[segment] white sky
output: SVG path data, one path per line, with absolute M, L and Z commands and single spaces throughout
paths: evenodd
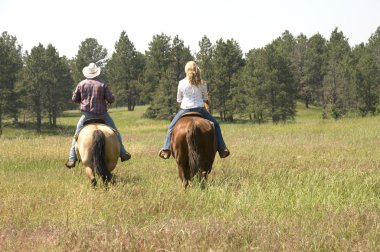
M 11 35 L 16 36 L 19 44 L 23 45 L 23 50 L 29 50 L 40 43 L 46 46 L 50 43 L 55 46 L 61 55 L 65 55 L 69 58 L 74 57 L 81 42 L 88 38 L 96 38 L 98 43 L 107 49 L 110 57 L 114 49 L 114 45 L 124 29 L 137 50 L 144 53 L 152 39 L 154 35 L 163 33 L 172 37 L 178 35 L 190 49 L 194 53 L 199 50 L 198 43 L 205 34 L 214 43 L 219 39 L 235 39 L 245 54 L 251 49 L 263 47 L 281 35 L 287 29 L 295 36 L 302 33 L 309 37 L 318 33 L 329 39 L 331 32 L 337 27 L 349 40 L 351 46 L 367 41 L 380 25 L 380 0 L 187 0 L 110 0 L 106 1 L 94 0 L 0 0 L 0 32 L 6 31 Z

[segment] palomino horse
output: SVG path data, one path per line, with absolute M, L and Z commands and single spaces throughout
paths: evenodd
M 185 188 L 189 185 L 189 181 L 196 175 L 203 182 L 207 180 L 207 176 L 211 171 L 217 149 L 217 145 L 215 131 L 213 124 L 206 119 L 202 118 L 199 113 L 188 113 L 181 117 L 177 122 L 172 132 L 171 143 L 171 152 L 176 161 L 179 172 L 179 176 L 182 182 L 183 187 Z
M 100 176 L 105 184 L 111 181 L 112 177 L 111 173 L 116 166 L 120 152 L 120 145 L 116 134 L 112 128 L 106 125 L 96 123 L 94 124 L 88 124 L 79 132 L 75 148 L 78 155 L 79 160 L 81 160 L 85 168 L 85 172 L 93 186 L 96 186 L 95 172 Z

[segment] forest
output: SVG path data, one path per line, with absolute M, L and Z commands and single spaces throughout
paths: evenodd
M 56 119 L 66 110 L 78 108 L 71 101 L 72 92 L 78 82 L 83 79 L 82 72 L 83 67 L 94 61 L 102 70 L 101 79 L 108 83 L 116 98 L 115 107 L 126 107 L 128 111 L 133 111 L 137 105 L 147 105 L 144 117 L 155 119 L 171 119 L 178 110 L 176 95 L 178 81 L 184 77 L 184 66 L 187 61 L 195 60 L 201 68 L 203 78 L 207 84 L 211 103 L 211 111 L 222 121 L 246 120 L 255 123 L 284 123 L 293 121 L 297 113 L 296 102 L 301 101 L 307 109 L 311 105 L 322 108 L 320 117 L 339 119 L 344 117 L 365 116 L 374 116 L 378 114 L 380 91 L 380 27 L 378 27 L 366 42 L 351 47 L 343 32 L 335 28 L 328 39 L 319 34 L 308 37 L 302 34 L 295 36 L 286 30 L 277 38 L 262 48 L 254 48 L 243 54 L 238 42 L 233 39 L 220 39 L 213 42 L 205 35 L 199 40 L 199 50 L 193 53 L 183 40 L 177 36 L 171 37 L 163 33 L 154 35 L 145 52 L 138 52 L 126 31 L 122 31 L 111 55 L 93 38 L 87 38 L 79 45 L 77 54 L 71 59 L 59 54 L 58 49 L 51 44 L 46 47 L 40 43 L 29 51 L 24 51 L 16 36 L 4 31 L 0 38 L 0 135 L 5 124 L 19 124 L 26 115 L 32 120 L 36 131 L 40 133 L 43 120 L 47 121 L 50 127 L 57 127 Z

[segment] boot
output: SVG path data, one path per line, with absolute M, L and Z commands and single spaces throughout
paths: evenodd
M 161 151 L 160 149 L 159 156 L 164 159 L 168 159 L 170 156 L 170 150 L 166 150 L 162 149 Z
M 230 151 L 226 148 L 226 149 L 219 151 L 218 150 L 220 158 L 225 158 L 229 156 L 230 155 Z
M 123 162 L 129 160 L 131 158 L 131 154 L 129 152 L 125 152 L 127 153 L 121 155 L 120 158 L 121 158 L 121 162 Z
M 70 169 L 71 168 L 75 167 L 76 163 L 76 160 L 67 160 L 67 162 L 65 164 L 66 167 Z

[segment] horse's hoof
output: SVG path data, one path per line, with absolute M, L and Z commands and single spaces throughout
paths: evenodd
M 92 187 L 96 187 L 97 183 L 97 181 L 94 177 L 92 180 L 91 178 L 91 185 Z
M 186 190 L 189 186 L 189 182 L 187 181 L 182 183 L 183 190 Z

